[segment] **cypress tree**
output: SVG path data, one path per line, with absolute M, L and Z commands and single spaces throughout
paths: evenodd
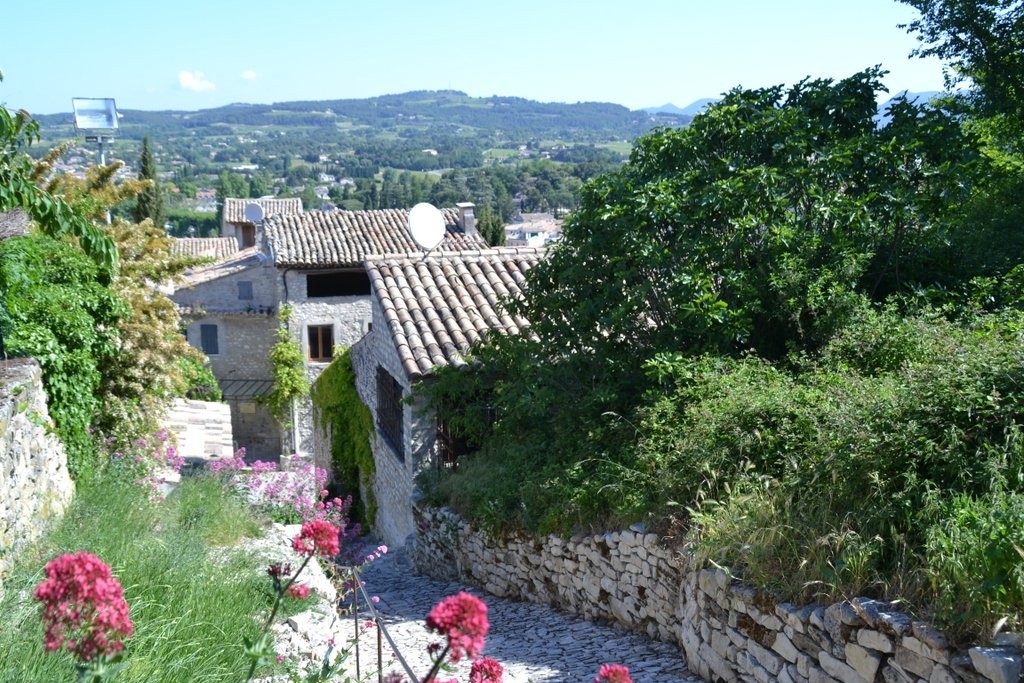
M 152 180 L 152 185 L 144 190 L 138 195 L 133 215 L 134 222 L 140 223 L 147 218 L 151 219 L 154 226 L 162 229 L 165 222 L 163 200 L 157 178 L 156 165 L 149 144 L 149 137 L 144 137 L 138 179 L 143 180 Z

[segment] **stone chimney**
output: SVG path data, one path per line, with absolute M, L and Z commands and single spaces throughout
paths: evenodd
M 476 228 L 474 211 L 475 205 L 471 202 L 456 203 L 459 216 L 458 221 L 464 235 L 477 235 L 478 232 Z

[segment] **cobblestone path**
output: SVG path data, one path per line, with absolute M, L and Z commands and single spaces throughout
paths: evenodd
M 368 592 L 381 598 L 377 608 L 384 618 L 388 632 L 396 642 L 403 656 L 418 676 L 424 676 L 431 664 L 425 647 L 440 638 L 426 631 L 423 619 L 440 598 L 465 590 L 482 598 L 488 606 L 490 625 L 484 655 L 498 660 L 505 668 L 505 683 L 591 683 L 602 663 L 619 663 L 629 667 L 634 683 L 678 683 L 703 681 L 687 670 L 681 648 L 607 626 L 591 623 L 541 605 L 498 598 L 461 584 L 438 581 L 414 574 L 412 564 L 401 550 L 389 554 L 367 567 L 362 574 Z M 361 641 L 362 672 L 376 671 L 376 637 L 364 635 Z M 402 670 L 384 641 L 385 672 Z M 455 675 L 461 682 L 467 679 L 468 665 L 460 664 Z

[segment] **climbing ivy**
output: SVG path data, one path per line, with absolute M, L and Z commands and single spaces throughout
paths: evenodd
M 277 340 L 271 349 L 269 356 L 271 371 L 274 381 L 271 391 L 261 400 L 269 409 L 271 413 L 283 428 L 287 429 L 291 426 L 290 411 L 293 400 L 309 394 L 309 384 L 306 374 L 303 355 L 298 343 L 289 335 L 288 324 L 291 314 L 291 308 L 285 304 L 279 311 L 279 326 L 276 332 Z
M 357 516 L 361 522 L 373 524 L 377 506 L 372 489 L 375 467 L 370 441 L 375 433 L 372 415 L 358 395 L 355 376 L 349 349 L 344 349 L 320 375 L 314 383 L 311 394 L 313 404 L 320 414 L 319 424 L 325 435 L 330 431 L 332 464 L 336 475 L 347 485 L 351 487 Z M 366 501 L 361 498 L 360 491 L 366 491 Z

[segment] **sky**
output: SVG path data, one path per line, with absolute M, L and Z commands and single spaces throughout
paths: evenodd
M 119 109 L 195 110 L 227 104 L 358 98 L 417 90 L 455 89 L 473 96 L 516 96 L 546 102 L 610 101 L 635 109 L 672 103 L 682 107 L 700 98 L 717 96 L 735 86 L 752 87 L 794 83 L 807 76 L 841 78 L 878 63 L 891 72 L 885 81 L 891 92 L 942 90 L 942 62 L 908 57 L 917 40 L 897 26 L 916 17 L 915 9 L 892 0 L 432 0 L 247 0 L 177 0 L 173 2 L 61 0 L 22 1 L 5 6 L 0 44 L 0 104 L 40 114 L 70 111 L 72 97 L 113 97 Z

